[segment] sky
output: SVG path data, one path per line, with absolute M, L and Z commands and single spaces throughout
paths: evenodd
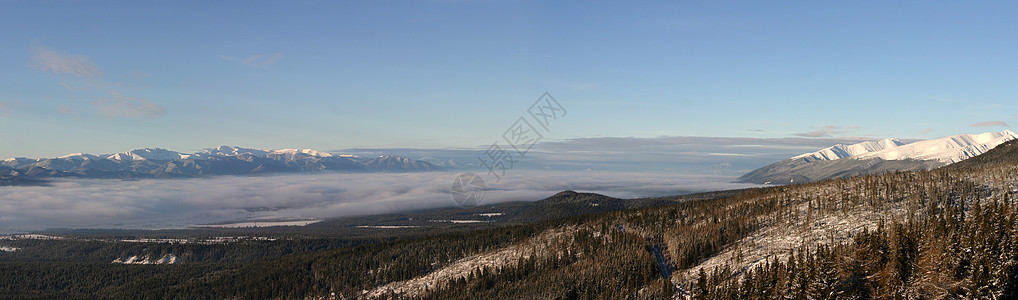
M 857 1 L 850 3 L 795 2 L 673 1 L 628 3 L 593 1 L 443 1 L 191 1 L 0 1 L 0 157 L 53 157 L 75 152 L 112 153 L 150 146 L 185 152 L 221 145 L 281 149 L 423 148 L 446 149 L 482 147 L 494 141 L 546 91 L 569 112 L 549 128 L 545 142 L 604 138 L 603 142 L 674 137 L 712 137 L 769 139 L 884 138 L 918 139 L 1009 129 L 1018 119 L 1018 2 L 988 1 L 975 5 L 953 1 Z

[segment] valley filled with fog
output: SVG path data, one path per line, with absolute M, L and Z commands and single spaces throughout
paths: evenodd
M 54 228 L 179 228 L 211 223 L 255 220 L 314 219 L 408 211 L 418 209 L 458 206 L 448 193 L 456 172 L 418 172 L 410 173 L 301 174 L 266 176 L 224 176 L 190 179 L 150 179 L 140 180 L 68 179 L 52 180 L 49 185 L 0 188 L 0 231 L 13 232 Z M 606 195 L 625 198 L 669 195 L 756 186 L 751 184 L 730 183 L 735 177 L 715 175 L 683 175 L 650 172 L 542 171 L 519 170 L 508 175 L 499 182 L 487 182 L 488 189 L 480 205 L 510 201 L 537 201 L 567 189 L 600 193 Z

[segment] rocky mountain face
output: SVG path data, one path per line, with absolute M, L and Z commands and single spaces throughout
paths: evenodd
M 38 180 L 28 175 L 23 172 L 4 166 L 0 166 L 0 186 L 9 186 L 32 185 L 45 185 L 45 181 Z

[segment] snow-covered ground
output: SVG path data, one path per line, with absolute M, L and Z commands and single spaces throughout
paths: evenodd
M 436 289 L 454 279 L 468 276 L 471 272 L 480 268 L 490 270 L 515 265 L 520 261 L 535 256 L 552 255 L 547 251 L 547 246 L 556 240 L 571 237 L 571 233 L 578 229 L 574 226 L 567 226 L 548 230 L 537 236 L 517 244 L 485 253 L 470 256 L 457 261 L 423 276 L 409 280 L 389 283 L 369 291 L 363 291 L 362 295 L 367 298 L 381 298 L 391 294 L 411 298 L 423 295 L 429 289 Z
M 482 223 L 489 222 L 491 221 L 479 220 L 429 220 L 429 222 L 444 223 L 466 224 L 473 223 Z
M 247 222 L 224 224 L 200 225 L 195 225 L 191 227 L 206 228 L 251 228 L 266 227 L 289 226 L 304 226 L 323 221 L 321 220 L 301 220 L 297 221 L 263 221 Z
M 220 244 L 247 241 L 274 241 L 277 239 L 261 236 L 220 236 L 222 237 L 199 238 L 150 238 L 128 239 L 122 239 L 121 242 L 142 243 L 159 243 L 182 244 Z
M 125 259 L 118 258 L 112 261 L 112 263 L 127 264 L 173 264 L 181 262 L 180 258 L 172 254 L 167 254 L 157 259 L 152 259 L 148 256 L 143 257 L 137 256 L 131 256 Z
M 802 219 L 794 220 L 790 222 L 774 223 L 733 244 L 717 255 L 706 260 L 694 267 L 686 269 L 671 277 L 672 281 L 680 286 L 688 286 L 698 278 L 698 272 L 701 267 L 707 272 L 726 265 L 730 267 L 739 275 L 768 261 L 786 261 L 790 251 L 806 245 L 849 243 L 851 236 L 864 230 L 874 231 L 879 222 L 899 218 L 905 213 L 904 209 L 896 207 L 881 211 L 864 210 L 860 209 L 840 214 L 832 215 L 813 221 Z
M 833 212 L 828 211 L 820 214 L 810 214 L 810 203 L 832 202 L 839 197 L 848 196 L 853 193 L 863 199 L 875 197 L 866 194 L 863 180 L 850 179 L 844 183 L 843 190 L 839 191 L 837 184 L 793 186 L 782 197 L 798 201 L 793 210 L 774 213 L 762 219 L 763 227 L 746 237 L 725 247 L 721 252 L 693 267 L 677 271 L 670 279 L 679 287 L 688 287 L 697 280 L 701 267 L 707 274 L 717 268 L 727 266 L 734 272 L 736 280 L 746 271 L 768 261 L 786 261 L 791 250 L 806 246 L 827 245 L 849 243 L 852 236 L 864 230 L 874 231 L 881 222 L 889 223 L 895 220 L 904 220 L 911 210 L 903 205 L 907 202 L 881 201 L 876 209 L 862 204 Z M 1002 192 L 1018 195 L 1018 166 L 1001 166 L 973 173 L 955 174 L 984 187 L 989 192 L 982 197 L 1003 199 L 1002 195 L 992 194 Z M 926 189 L 939 189 L 919 184 L 910 186 L 898 192 L 898 199 L 917 197 L 927 193 Z M 918 209 L 912 213 L 923 213 Z
M 15 234 L 13 235 L 6 235 L 0 236 L 0 240 L 20 240 L 24 239 L 41 240 L 50 240 L 63 239 L 63 237 L 56 236 L 52 236 L 37 234 Z

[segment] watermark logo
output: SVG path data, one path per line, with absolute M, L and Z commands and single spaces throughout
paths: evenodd
M 478 157 L 479 165 L 483 167 L 488 171 L 485 175 L 494 177 L 495 183 L 499 183 L 516 164 L 519 160 L 514 158 L 514 154 L 518 154 L 522 158 L 545 136 L 541 133 L 550 132 L 551 123 L 566 115 L 567 111 L 558 101 L 547 92 L 546 92 L 529 107 L 526 115 L 522 115 L 501 135 L 502 141 L 506 143 L 507 147 L 499 146 L 499 140 L 494 141 L 491 146 Z M 482 177 L 473 173 L 458 174 L 454 180 L 450 192 L 454 201 L 462 206 L 475 206 L 480 204 L 487 188 Z
M 462 173 L 455 178 L 452 184 L 450 191 L 452 198 L 456 203 L 462 206 L 477 206 L 483 198 L 486 192 L 486 186 L 483 178 L 473 173 Z

